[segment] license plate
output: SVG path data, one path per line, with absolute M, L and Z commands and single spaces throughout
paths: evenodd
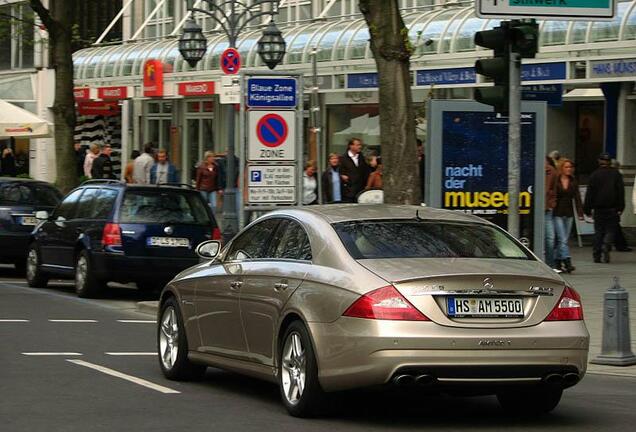
M 36 217 L 25 216 L 23 217 L 21 217 L 20 222 L 21 225 L 28 226 L 34 226 L 38 224 L 38 219 L 34 218 Z
M 447 297 L 447 308 L 448 316 L 457 318 L 466 317 L 498 317 L 502 318 L 517 317 L 521 317 L 524 315 L 523 310 L 523 301 L 519 298 L 485 298 L 463 297 Z
M 147 242 L 148 246 L 167 247 L 189 247 L 190 243 L 189 239 L 185 238 L 161 237 L 148 237 Z

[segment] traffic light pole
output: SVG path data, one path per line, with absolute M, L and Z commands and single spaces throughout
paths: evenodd
M 509 99 L 508 162 L 508 197 L 509 195 L 507 226 L 507 231 L 515 238 L 519 239 L 519 219 L 520 171 L 521 145 L 521 59 L 519 54 L 513 51 L 511 45 L 509 57 Z

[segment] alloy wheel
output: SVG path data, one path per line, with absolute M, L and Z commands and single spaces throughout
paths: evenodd
M 285 397 L 290 404 L 297 404 L 300 400 L 304 391 L 306 382 L 306 357 L 300 334 L 297 332 L 293 332 L 288 335 L 283 348 L 281 373 L 282 383 Z
M 77 263 L 76 272 L 76 288 L 81 291 L 85 287 L 87 277 L 88 265 L 86 258 L 84 256 L 80 256 Z
M 161 362 L 166 370 L 171 370 L 174 366 L 177 360 L 179 339 L 179 330 L 176 313 L 174 307 L 170 306 L 164 310 L 161 320 L 159 342 Z
M 27 263 L 26 267 L 27 277 L 29 280 L 33 280 L 36 276 L 38 264 L 38 260 L 37 251 L 33 248 L 29 250 L 27 258 Z

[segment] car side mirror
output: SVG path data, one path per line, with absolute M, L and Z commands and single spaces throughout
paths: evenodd
M 35 214 L 35 218 L 41 221 L 44 221 L 49 220 L 49 213 L 46 211 L 37 211 Z
M 202 243 L 197 246 L 196 251 L 197 255 L 203 259 L 210 260 L 214 259 L 218 256 L 221 249 L 221 242 L 214 240 L 210 240 Z

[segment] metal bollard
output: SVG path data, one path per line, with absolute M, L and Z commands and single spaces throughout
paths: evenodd
M 618 277 L 614 277 L 613 285 L 604 295 L 603 337 L 602 342 L 602 353 L 590 362 L 596 364 L 619 366 L 628 366 L 636 364 L 636 358 L 631 349 L 629 314 L 629 293 L 619 285 Z

